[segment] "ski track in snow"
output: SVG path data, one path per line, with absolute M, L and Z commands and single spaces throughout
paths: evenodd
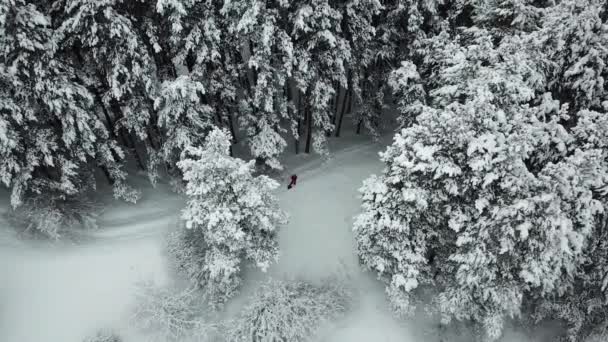
M 141 203 L 135 206 L 111 204 L 99 220 L 101 229 L 91 233 L 93 240 L 74 246 L 23 246 L 0 245 L 0 342 L 81 342 L 84 336 L 104 327 L 119 327 L 126 328 L 134 283 L 143 278 L 153 278 L 160 283 L 168 281 L 167 268 L 162 249 L 163 233 L 175 223 L 184 201 L 167 191 L 147 190 Z M 278 263 L 271 268 L 268 275 L 257 272 L 247 272 L 242 294 L 231 303 L 227 311 L 237 312 L 248 294 L 255 288 L 255 283 L 268 277 L 288 277 L 317 281 L 336 273 L 348 273 L 359 295 L 353 311 L 333 326 L 330 332 L 323 335 L 322 342 L 390 342 L 437 341 L 436 337 L 419 335 L 422 330 L 419 323 L 414 330 L 393 318 L 389 313 L 382 286 L 372 275 L 361 272 L 358 265 L 351 228 L 353 216 L 359 211 L 360 200 L 357 189 L 370 174 L 380 172 L 382 167 L 377 154 L 384 145 L 367 143 L 336 151 L 328 161 L 313 160 L 288 171 L 298 174 L 298 185 L 288 192 L 284 183 L 279 194 L 282 208 L 290 214 L 290 222 L 279 234 L 281 257 Z M 126 342 L 139 342 L 138 336 L 127 337 Z

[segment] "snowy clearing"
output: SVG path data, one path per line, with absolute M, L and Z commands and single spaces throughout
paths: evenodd
M 119 327 L 128 342 L 139 342 L 144 340 L 131 332 L 126 324 L 132 303 L 134 283 L 142 279 L 152 279 L 160 283 L 167 281 L 168 276 L 163 249 L 164 232 L 175 225 L 183 201 L 160 184 L 157 189 L 146 188 L 141 202 L 132 206 L 115 202 L 107 207 L 100 220 L 100 229 L 90 234 L 95 240 L 72 246 L 22 246 L 6 242 L 0 250 L 0 271 L 5 277 L 0 284 L 0 340 L 7 342 L 81 342 L 84 336 L 104 327 Z M 235 314 L 258 281 L 267 276 L 305 279 L 314 282 L 337 273 L 348 273 L 360 296 L 354 310 L 344 319 L 329 328 L 323 339 L 328 342 L 353 341 L 412 342 L 417 340 L 436 341 L 438 337 L 425 334 L 432 327 L 424 322 L 408 323 L 399 322 L 389 313 L 382 285 L 369 274 L 362 273 L 358 268 L 351 229 L 353 217 L 359 209 L 358 188 L 365 177 L 382 169 L 376 155 L 385 143 L 361 144 L 334 153 L 330 159 L 324 162 L 316 160 L 294 162 L 299 166 L 285 171 L 299 174 L 296 189 L 287 191 L 283 186 L 279 196 L 282 208 L 290 214 L 290 223 L 280 231 L 281 259 L 266 275 L 256 272 L 247 275 L 242 293 L 229 304 L 227 312 Z

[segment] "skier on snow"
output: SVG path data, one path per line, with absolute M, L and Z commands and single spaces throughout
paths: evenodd
M 291 181 L 287 188 L 290 189 L 296 185 L 297 178 L 297 174 L 296 176 L 295 174 L 291 176 Z

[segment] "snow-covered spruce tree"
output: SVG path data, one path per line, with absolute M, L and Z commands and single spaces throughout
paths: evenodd
M 455 49 L 441 73 L 440 87 L 431 91 L 431 105 L 423 107 L 414 125 L 401 131 L 381 158 L 387 165 L 382 176 L 369 178 L 363 186 L 363 213 L 356 219 L 355 228 L 360 260 L 368 268 L 374 270 L 387 285 L 387 292 L 395 309 L 403 314 L 412 310 L 415 289 L 433 285 L 438 294 L 435 304 L 447 324 L 452 318 L 482 323 L 488 341 L 500 337 L 504 319 L 520 315 L 523 299 L 551 298 L 565 294 L 584 259 L 584 255 L 603 205 L 595 198 L 593 190 L 601 185 L 606 176 L 602 152 L 599 148 L 581 148 L 559 119 L 566 113 L 546 95 L 538 106 L 529 106 L 537 90 L 539 75 L 531 74 L 524 55 L 513 55 L 511 45 L 494 48 L 491 35 L 474 28 L 466 31 L 468 45 Z
M 388 84 L 397 100 L 398 109 L 400 113 L 399 122 L 402 128 L 410 125 L 415 119 L 425 101 L 426 93 L 422 84 L 421 78 L 414 63 L 409 62 L 402 62 L 401 66 L 390 74 L 388 80 Z
M 237 99 L 237 91 L 239 84 L 237 58 L 239 54 L 238 43 L 239 36 L 228 32 L 231 24 L 229 14 L 223 3 L 218 1 L 181 1 L 163 0 L 158 2 L 157 9 L 171 24 L 172 35 L 170 42 L 175 55 L 174 61 L 178 65 L 183 67 L 193 81 L 201 84 L 206 92 L 200 94 L 200 104 L 208 110 L 207 116 L 212 119 L 216 126 L 229 128 L 236 144 L 236 130 L 233 115 L 238 110 Z
M 201 146 L 204 142 L 206 135 L 214 126 L 213 108 L 201 103 L 206 92 L 202 84 L 194 80 L 189 76 L 181 76 L 173 81 L 165 81 L 160 87 L 159 95 L 155 102 L 155 108 L 158 112 L 159 126 L 163 128 L 164 136 L 164 143 L 161 149 L 163 159 L 172 165 L 178 162 L 182 153 L 190 146 Z
M 330 101 L 336 92 L 336 84 L 344 88 L 349 87 L 348 76 L 348 66 L 352 59 L 351 47 L 342 30 L 342 14 L 339 9 L 335 7 L 338 3 L 325 0 L 309 0 L 299 3 L 294 9 L 290 17 L 290 26 L 294 28 L 291 33 L 294 44 L 294 53 L 296 61 L 296 66 L 294 70 L 294 78 L 297 86 L 303 96 L 304 109 L 299 119 L 305 125 L 305 152 L 309 153 L 314 150 L 319 153 L 326 153 L 326 132 L 334 129 L 330 118 L 332 114 Z
M 206 300 L 214 306 L 221 305 L 237 292 L 240 281 L 240 270 L 245 262 L 250 262 L 264 272 L 278 257 L 277 232 L 280 226 L 286 222 L 286 216 L 280 209 L 271 191 L 279 186 L 276 182 L 265 176 L 252 176 L 254 161 L 248 162 L 229 156 L 230 137 L 228 133 L 219 129 L 214 129 L 207 137 L 203 147 L 187 148 L 178 166 L 183 171 L 183 178 L 186 183 L 187 206 L 182 213 L 182 218 L 185 224 L 185 231 L 178 232 L 170 245 L 170 251 L 175 257 L 177 265 L 203 292 Z
M 292 281 L 270 280 L 259 287 L 253 295 L 247 305 L 236 320 L 228 323 L 228 331 L 226 340 L 230 342 L 290 341 L 299 342 L 308 341 L 314 336 L 323 323 L 338 318 L 344 314 L 350 305 L 351 293 L 338 282 L 328 281 L 319 286 L 299 281 Z
M 572 145 L 582 150 L 596 149 L 602 151 L 603 158 L 606 162 L 606 151 L 605 137 L 608 136 L 606 90 L 606 68 L 608 29 L 601 16 L 603 2 L 591 1 L 576 2 L 572 1 L 565 1 L 546 10 L 542 29 L 531 34 L 529 47 L 537 54 L 545 57 L 547 62 L 542 64 L 548 77 L 547 87 L 564 106 L 563 124 L 573 135 Z M 558 319 L 568 323 L 568 333 L 564 338 L 570 341 L 580 341 L 590 334 L 607 336 L 605 323 L 607 306 L 606 301 L 607 292 L 608 257 L 605 246 L 608 237 L 606 233 L 606 179 L 604 185 L 594 189 L 594 197 L 602 201 L 604 206 L 604 214 L 597 217 L 591 241 L 584 250 L 583 264 L 579 265 L 573 280 L 573 286 L 559 298 L 542 299 L 536 309 L 537 319 Z M 605 172 L 608 167 L 604 162 L 600 171 Z M 549 155 L 548 160 L 556 158 Z
M 157 177 L 155 170 L 159 160 L 156 151 L 161 146 L 160 133 L 156 125 L 157 117 L 153 107 L 156 96 L 157 85 L 164 80 L 157 74 L 157 70 L 164 68 L 156 62 L 155 56 L 161 49 L 150 29 L 150 20 L 139 12 L 146 12 L 145 4 L 141 2 L 78 0 L 60 0 L 55 3 L 52 14 L 57 27 L 54 40 L 61 48 L 62 56 L 79 70 L 78 78 L 91 92 L 97 114 L 102 117 L 112 139 L 116 142 L 135 159 L 141 169 L 149 169 L 151 178 L 154 182 Z M 149 156 L 146 161 L 145 154 Z
M 96 183 L 91 180 L 96 167 L 101 167 L 114 185 L 115 196 L 134 201 L 137 196 L 125 183 L 126 174 L 121 167 L 122 151 L 114 141 L 110 139 L 108 131 L 101 120 L 95 115 L 93 97 L 84 84 L 78 81 L 78 70 L 59 58 L 60 52 L 55 40 L 50 18 L 41 11 L 46 9 L 21 0 L 0 3 L 0 99 L 0 155 L 2 160 L 0 170 L 3 183 L 12 190 L 11 202 L 14 207 L 21 204 L 25 196 L 42 194 L 55 195 L 62 200 L 87 190 Z
M 291 4 L 286 1 L 271 1 L 249 0 L 247 1 L 227 1 L 223 10 L 230 23 L 230 34 L 239 36 L 240 77 L 244 95 L 240 105 L 239 122 L 242 129 L 247 135 L 247 141 L 251 154 L 258 162 L 274 169 L 282 168 L 277 158 L 287 146 L 284 136 L 291 124 L 293 110 L 288 102 L 290 89 L 288 80 L 292 75 L 294 57 L 292 39 L 288 33 L 287 18 Z
M 362 62 L 358 63 L 361 72 L 356 81 L 361 89 L 361 98 L 358 104 L 353 117 L 358 126 L 356 131 L 360 132 L 362 127 L 366 127 L 372 134 L 376 134 L 382 120 L 381 116 L 383 109 L 388 106 L 387 98 L 393 90 L 389 86 L 389 78 L 393 70 L 398 68 L 402 60 L 416 58 L 415 64 L 419 64 L 419 60 L 429 56 L 429 47 L 424 45 L 427 39 L 433 37 L 443 27 L 451 27 L 462 24 L 468 19 L 467 15 L 461 15 L 468 1 L 415 0 L 399 1 L 381 1 L 381 7 L 374 16 L 371 24 L 375 33 L 373 38 L 369 42 L 368 48 L 362 50 Z M 357 48 L 354 52 L 357 59 L 361 51 Z M 433 79 L 427 75 L 423 75 L 423 81 Z M 370 8 L 372 1 L 364 1 L 360 3 L 368 3 L 367 7 Z
M 357 126 L 357 133 L 361 132 L 361 127 L 366 127 L 372 136 L 377 136 L 380 125 L 380 117 L 384 104 L 381 90 L 382 86 L 373 76 L 375 63 L 373 51 L 376 46 L 372 45 L 376 32 L 374 25 L 374 18 L 381 13 L 382 5 L 378 0 L 348 0 L 344 1 L 335 1 L 334 6 L 342 12 L 341 34 L 350 44 L 351 58 L 347 67 L 348 71 L 348 89 L 344 89 L 342 98 L 340 98 L 340 87 L 336 88 L 336 99 L 338 106 L 335 107 L 336 112 L 332 117 L 332 122 L 335 126 L 335 135 L 339 137 L 344 116 L 353 112 L 352 119 Z
M 476 24 L 484 26 L 495 31 L 494 33 L 503 36 L 510 33 L 515 30 L 529 31 L 538 29 L 543 12 L 543 8 L 552 2 L 547 0 L 473 0 L 471 2 L 474 8 L 473 13 L 473 19 Z
M 584 109 L 603 111 L 602 103 L 608 100 L 607 86 L 608 69 L 605 64 L 608 59 L 608 25 L 605 20 L 600 17 L 601 9 L 605 2 L 597 0 L 589 0 L 579 1 L 567 0 L 546 10 L 542 21 L 543 27 L 538 31 L 531 34 L 529 46 L 535 48 L 537 53 L 545 58 L 549 62 L 543 67 L 549 78 L 548 90 L 552 92 L 557 100 L 569 104 L 569 113 L 572 117 L 574 123 L 577 111 Z

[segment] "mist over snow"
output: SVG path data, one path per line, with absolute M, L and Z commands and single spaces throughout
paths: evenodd
M 1 0 L 0 13 L 0 342 L 393 342 L 608 342 L 608 0 Z

